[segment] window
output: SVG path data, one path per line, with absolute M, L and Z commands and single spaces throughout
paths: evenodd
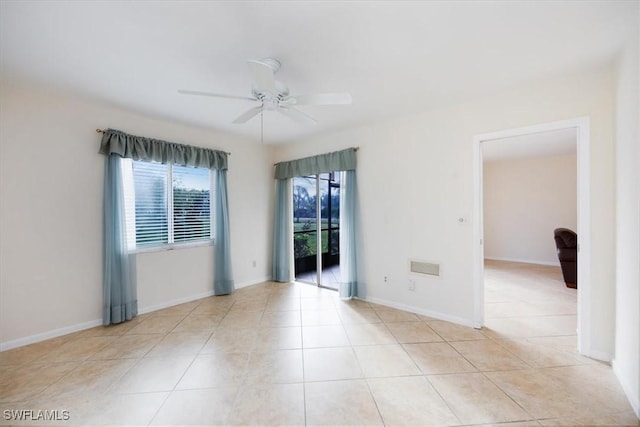
M 125 184 L 125 196 L 127 209 L 128 237 L 129 248 L 144 248 L 187 243 L 208 241 L 212 239 L 212 222 L 211 218 L 212 208 L 212 179 L 209 169 L 124 159 L 123 176 Z

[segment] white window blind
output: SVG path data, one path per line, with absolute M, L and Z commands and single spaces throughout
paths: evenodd
M 172 174 L 173 188 L 173 232 L 174 242 L 181 242 L 207 240 L 211 238 L 211 221 L 210 178 L 208 169 L 188 167 L 174 165 Z
M 127 221 L 128 245 L 130 250 L 167 245 L 212 240 L 211 201 L 212 183 L 209 169 L 188 167 L 141 161 L 129 161 L 131 165 L 132 173 L 122 173 L 125 180 L 125 194 L 127 209 Z M 127 197 L 128 189 L 134 197 Z M 125 170 L 129 166 L 125 163 Z
M 169 167 L 165 164 L 151 162 L 133 161 L 133 174 L 135 193 L 135 202 L 136 246 L 141 247 L 169 243 L 168 211 L 167 177 Z
M 125 205 L 125 212 L 127 235 L 127 246 L 130 252 L 131 251 L 136 249 L 135 217 L 135 191 L 133 183 L 133 163 L 132 159 L 124 158 L 121 161 L 121 165 Z

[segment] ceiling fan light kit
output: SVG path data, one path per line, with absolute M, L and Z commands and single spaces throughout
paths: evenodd
M 282 82 L 275 80 L 275 74 L 281 69 L 281 63 L 275 58 L 265 58 L 260 60 L 251 60 L 247 61 L 250 73 L 254 82 L 251 88 L 252 97 L 222 94 L 192 90 L 177 90 L 181 94 L 243 100 L 251 100 L 261 104 L 248 110 L 235 119 L 232 123 L 237 124 L 243 124 L 265 111 L 275 111 L 298 122 L 307 123 L 318 123 L 314 118 L 294 106 L 305 105 L 345 105 L 353 103 L 350 93 L 326 93 L 294 96 L 290 95 L 288 86 Z

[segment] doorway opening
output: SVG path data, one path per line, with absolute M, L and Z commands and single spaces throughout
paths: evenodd
M 491 142 L 510 138 L 523 139 L 528 135 L 540 135 L 551 132 L 574 132 L 576 144 L 577 179 L 577 203 L 578 267 L 579 284 L 577 291 L 577 344 L 579 353 L 588 355 L 590 351 L 590 274 L 590 234 L 589 173 L 589 118 L 574 119 L 478 135 L 474 139 L 474 240 L 477 244 L 474 254 L 475 323 L 477 327 L 485 326 L 485 250 L 487 249 L 485 239 L 486 225 L 484 215 L 484 147 L 488 147 Z M 549 238 L 553 242 L 553 229 Z
M 340 282 L 340 254 L 339 250 L 340 234 L 340 172 L 331 172 L 315 175 L 293 178 L 293 218 L 294 276 L 296 281 L 304 282 L 331 289 L 338 290 Z

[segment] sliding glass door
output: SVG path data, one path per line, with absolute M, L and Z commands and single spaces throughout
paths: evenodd
M 293 178 L 293 192 L 294 250 L 295 280 L 318 284 L 317 271 L 317 255 L 318 231 L 317 210 L 316 203 L 317 199 L 318 185 L 316 176 L 311 176 L 307 177 L 297 177 Z
M 340 278 L 339 251 L 340 199 L 340 172 L 333 172 L 335 173 L 321 175 L 320 181 L 321 193 L 320 205 L 321 211 L 321 229 L 322 227 L 321 239 L 323 247 L 321 269 L 322 273 L 321 278 L 321 285 L 336 290 L 339 288 Z
M 325 174 L 293 178 L 294 242 L 295 276 L 296 280 L 334 289 L 338 289 L 340 279 L 339 262 L 339 229 L 340 207 L 340 172 L 324 173 Z

